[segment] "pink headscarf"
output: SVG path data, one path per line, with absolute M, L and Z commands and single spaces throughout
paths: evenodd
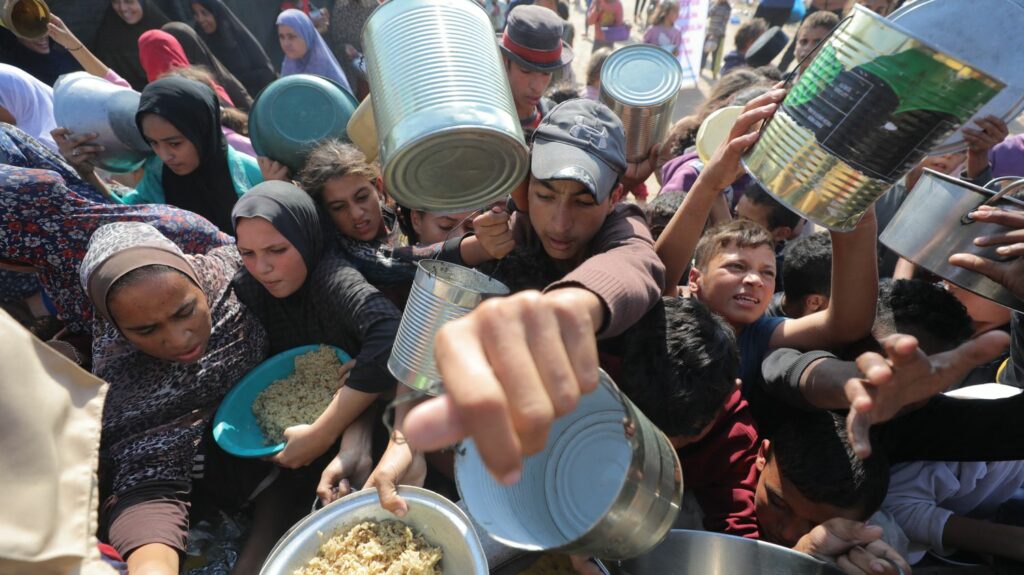
M 191 65 L 179 41 L 172 35 L 161 30 L 149 30 L 140 36 L 138 42 L 140 60 L 147 76 L 147 81 L 152 82 L 168 72 L 176 68 L 185 68 Z M 216 82 L 211 80 L 211 86 L 221 101 L 233 107 L 234 104 L 224 89 Z

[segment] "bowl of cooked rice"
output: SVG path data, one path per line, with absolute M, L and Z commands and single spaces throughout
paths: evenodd
M 262 567 L 259 575 L 487 575 L 488 567 L 483 547 L 470 521 L 463 511 L 446 498 L 426 489 L 401 485 L 398 491 L 408 504 L 408 513 L 401 519 L 382 508 L 375 488 L 353 493 L 328 505 L 303 519 L 279 540 Z
M 285 448 L 284 430 L 292 425 L 311 424 L 325 410 L 342 384 L 342 365 L 352 359 L 346 352 L 335 347 L 322 345 L 308 345 L 282 352 L 265 361 L 244 376 L 224 398 L 214 418 L 213 436 L 217 443 L 227 452 L 240 457 L 256 458 L 272 455 Z

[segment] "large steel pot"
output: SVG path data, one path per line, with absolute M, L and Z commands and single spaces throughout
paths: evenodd
M 362 32 L 385 186 L 400 204 L 412 209 L 453 212 L 478 208 L 505 197 L 525 178 L 529 165 L 527 148 L 488 14 L 473 0 L 404 0 L 386 2 L 373 12 Z
M 683 71 L 677 59 L 659 46 L 637 44 L 618 49 L 608 57 L 602 67 L 600 98 L 622 120 L 627 142 L 626 156 L 628 161 L 637 162 L 646 158 L 652 146 L 664 140 L 672 122 L 675 103 L 678 96 Z
M 1024 202 L 1007 195 L 1024 188 L 1024 180 L 1019 180 L 1006 186 L 998 193 L 925 168 L 920 179 L 879 238 L 881 243 L 905 259 L 963 288 L 1017 311 L 1024 311 L 1024 303 L 1003 286 L 983 275 L 948 263 L 948 258 L 954 253 L 968 253 L 999 261 L 1008 259 L 997 254 L 994 246 L 980 247 L 974 244 L 974 238 L 1007 233 L 1011 229 L 997 224 L 974 221 L 967 215 L 984 203 L 1008 210 L 1024 211 Z
M 4 0 L 0 8 L 0 25 L 8 29 L 18 36 L 30 40 L 41 38 L 47 35 L 50 18 L 50 10 L 44 0 Z
M 456 483 L 471 517 L 495 540 L 510 547 L 532 551 L 557 551 L 619 560 L 643 554 L 658 544 L 669 531 L 679 513 L 683 484 L 679 458 L 667 438 L 623 395 L 604 371 L 597 390 L 582 397 L 576 410 L 554 421 L 544 450 L 524 460 L 521 480 L 511 487 L 499 484 L 486 469 L 473 441 L 465 441 L 456 453 Z
M 672 530 L 661 544 L 645 555 L 619 563 L 604 562 L 611 573 L 621 575 L 704 575 L 717 574 L 740 575 L 839 575 L 843 572 L 835 566 L 800 552 L 769 543 L 717 533 L 686 530 Z
M 105 151 L 98 156 L 96 165 L 102 169 L 117 173 L 126 173 L 136 170 L 152 154 L 152 150 L 139 131 L 135 119 L 139 104 L 140 94 L 128 88 L 121 87 L 86 72 L 76 72 L 60 76 L 54 87 L 54 118 L 57 125 L 68 129 L 77 134 L 93 132 L 99 135 L 95 142 L 104 146 Z
M 487 575 L 488 567 L 481 542 L 468 518 L 460 508 L 445 498 L 429 490 L 403 485 L 397 489 L 408 505 L 408 514 L 399 519 L 380 506 L 379 497 L 375 489 L 368 489 L 353 493 L 320 509 L 298 522 L 278 541 L 261 568 L 260 575 L 292 575 L 316 555 L 322 543 L 322 539 L 344 531 L 359 523 L 369 521 L 397 520 L 408 525 L 433 545 L 441 547 L 443 554 L 441 569 L 444 574 Z
M 859 5 L 822 46 L 807 70 L 803 72 L 744 160 L 747 171 L 784 205 L 815 223 L 835 231 L 851 231 L 872 203 L 915 166 L 931 148 L 948 137 L 1005 87 L 1005 83 L 970 62 L 961 61 Z

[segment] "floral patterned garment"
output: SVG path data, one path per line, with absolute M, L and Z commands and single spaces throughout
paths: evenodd
M 88 333 L 93 313 L 92 306 L 77 279 L 78 270 L 92 233 L 103 224 L 120 221 L 139 221 L 151 224 L 188 254 L 202 254 L 216 247 L 233 244 L 234 240 L 198 215 L 166 205 L 127 205 L 103 203 L 90 200 L 68 188 L 66 181 L 59 173 L 47 170 L 22 168 L 0 164 L 0 258 L 38 268 L 40 282 L 57 309 L 58 317 L 75 333 Z
M 240 303 L 230 288 L 230 281 L 242 263 L 235 246 L 223 246 L 204 255 L 182 256 L 191 266 L 210 305 L 212 329 L 205 355 L 196 363 L 187 364 L 156 359 L 135 349 L 110 322 L 98 315 L 94 321 L 93 372 L 110 384 L 104 407 L 100 453 L 100 482 L 104 495 L 116 495 L 147 481 L 189 481 L 197 448 L 221 400 L 234 384 L 265 358 L 267 351 L 266 333 L 256 317 Z M 96 235 L 82 264 L 83 283 L 102 260 L 119 251 L 166 240 L 151 226 L 120 225 L 103 227 Z
M 0 121 L 0 163 L 23 168 L 33 168 L 53 171 L 63 177 L 68 188 L 86 199 L 97 202 L 107 202 L 103 194 L 82 178 L 63 158 L 23 131 L 12 125 Z

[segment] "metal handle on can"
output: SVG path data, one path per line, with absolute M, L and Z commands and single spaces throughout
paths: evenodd
M 961 222 L 965 225 L 975 222 L 970 214 L 983 206 L 989 206 L 998 201 L 1007 195 L 1024 187 L 1024 179 L 1013 176 L 1006 176 L 990 180 L 985 187 L 1003 181 L 1014 180 L 1014 182 L 1004 187 L 999 191 L 962 216 Z

